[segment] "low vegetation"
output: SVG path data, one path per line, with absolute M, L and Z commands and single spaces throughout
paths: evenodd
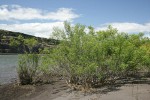
M 41 62 L 40 71 L 47 73 L 52 73 L 50 74 L 55 75 L 63 76 L 66 80 L 68 84 L 73 84 L 77 86 L 88 87 L 95 87 L 100 86 L 106 84 L 115 83 L 116 79 L 133 75 L 137 75 L 137 73 L 142 71 L 146 72 L 150 72 L 150 39 L 146 37 L 145 38 L 143 33 L 135 34 L 120 33 L 115 29 L 109 26 L 107 30 L 103 31 L 95 31 L 92 26 L 86 27 L 83 25 L 78 24 L 72 27 L 69 22 L 65 22 L 64 25 L 65 29 L 63 30 L 58 28 L 54 28 L 53 34 L 57 39 L 61 40 L 59 45 L 54 48 L 49 50 L 45 50 L 46 54 L 42 56 L 44 58 Z M 26 71 L 22 73 L 30 74 L 26 77 L 31 77 L 35 71 L 33 70 L 36 68 L 31 59 L 24 60 L 20 60 L 19 69 L 21 69 L 19 75 L 21 80 L 25 80 L 26 76 L 21 74 L 24 66 L 31 66 L 27 69 L 24 70 L 29 70 L 30 72 Z M 28 69 L 32 67 L 33 71 Z M 27 62 L 30 64 L 26 65 L 26 63 Z
M 17 69 L 20 82 L 22 85 L 28 84 L 32 84 L 34 79 L 33 78 L 35 77 L 39 64 L 38 66 L 39 62 L 39 55 L 35 54 L 22 54 L 24 55 L 20 55 L 19 58 L 18 65 L 18 69 Z

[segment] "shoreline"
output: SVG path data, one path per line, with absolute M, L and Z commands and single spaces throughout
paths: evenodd
M 45 99 L 44 100 L 47 100 L 46 98 L 51 98 L 49 99 L 51 100 L 58 97 L 58 95 L 62 95 L 68 88 L 67 84 L 63 81 L 65 80 L 59 80 L 61 81 L 56 81 L 52 83 L 48 84 L 39 84 L 33 85 L 35 84 L 31 85 L 19 85 L 17 82 L 4 84 L 5 85 L 0 85 L 0 100 L 12 100 L 10 99 L 17 100 L 31 100 L 29 99 L 38 100 L 43 100 L 43 99 L 44 97 Z M 48 91 L 50 92 L 45 92 Z M 46 97 L 49 96 L 51 97 Z
M 70 89 L 64 80 L 58 80 L 53 82 L 49 84 L 45 84 L 29 85 L 18 85 L 15 81 L 15 83 L 6 84 L 4 85 L 0 85 L 0 92 L 1 92 L 0 96 L 0 100 L 11 100 L 9 99 L 18 100 L 73 100 L 71 99 L 76 100 L 138 100 L 136 99 L 143 100 L 149 100 L 150 96 L 150 78 L 147 78 L 147 80 L 143 81 L 142 80 L 134 83 L 135 82 L 130 82 L 122 84 L 117 84 L 108 86 L 104 86 L 99 88 L 95 88 L 92 92 L 86 92 L 74 90 Z
M 18 55 L 20 53 L 0 53 L 0 55 Z

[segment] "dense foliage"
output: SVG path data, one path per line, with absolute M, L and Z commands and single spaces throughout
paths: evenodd
M 147 71 L 150 67 L 150 39 L 145 37 L 143 33 L 135 34 L 119 33 L 118 31 L 110 26 L 108 28 L 106 31 L 101 31 L 95 32 L 93 27 L 90 26 L 86 32 L 87 28 L 83 25 L 78 24 L 72 27 L 69 23 L 65 22 L 64 27 L 65 25 L 65 30 L 61 30 L 57 28 L 55 29 L 53 33 L 56 34 L 57 38 L 61 39 L 61 43 L 51 52 L 52 57 L 51 57 L 55 63 L 54 66 L 56 66 L 60 68 L 61 69 L 61 73 L 63 73 L 67 79 L 67 81 L 74 84 L 78 84 L 89 87 L 94 86 L 101 85 L 105 83 L 113 83 L 117 78 L 124 77 L 128 75 L 133 75 L 137 72 L 142 71 Z
M 67 22 L 65 22 L 64 25 L 65 29 L 63 30 L 62 30 L 58 28 L 54 28 L 53 35 L 54 33 L 55 38 L 61 40 L 60 44 L 58 45 L 54 48 L 50 50 L 44 50 L 47 54 L 42 56 L 41 59 L 41 66 L 39 67 L 40 71 L 57 75 L 63 75 L 67 82 L 73 84 L 80 85 L 84 87 L 93 87 L 109 83 L 114 83 L 116 79 L 124 77 L 131 75 L 136 75 L 138 71 L 139 73 L 140 71 L 149 72 L 150 70 L 150 39 L 145 37 L 143 33 L 135 34 L 119 33 L 118 31 L 110 26 L 109 26 L 107 30 L 103 31 L 99 31 L 95 32 L 93 27 L 89 26 L 90 27 L 86 27 L 83 25 L 78 24 L 74 26 L 72 26 Z

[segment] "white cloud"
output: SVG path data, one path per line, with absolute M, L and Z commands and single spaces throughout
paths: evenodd
M 53 27 L 58 27 L 63 29 L 63 22 L 54 22 L 52 23 L 31 23 L 17 24 L 0 24 L 0 29 L 9 30 L 9 31 L 22 32 L 26 34 L 34 35 L 35 36 L 49 38 L 53 30 Z
M 32 23 L 16 24 L 0 24 L 0 29 L 9 30 L 9 31 L 22 32 L 26 34 L 34 35 L 35 36 L 48 38 L 50 37 L 53 30 L 53 27 L 58 27 L 62 29 L 64 28 L 63 22 L 59 21 L 60 22 L 44 23 Z M 96 31 L 101 30 L 106 30 L 108 25 L 112 25 L 113 27 L 118 29 L 119 33 L 120 32 L 135 33 L 142 32 L 146 33 L 145 36 L 150 37 L 150 33 L 149 35 L 150 29 L 150 23 L 143 24 L 131 23 L 109 23 L 107 24 L 102 25 L 99 27 L 95 28 Z M 84 30 L 87 32 L 88 32 L 88 29 Z
M 99 30 L 106 30 L 108 26 L 109 25 L 110 25 L 114 28 L 118 28 L 116 29 L 120 32 L 134 33 L 141 32 L 150 32 L 150 23 L 141 24 L 135 23 L 129 23 L 127 22 L 123 23 L 119 23 L 115 22 L 117 23 L 110 23 L 104 24 L 99 27 L 96 28 L 97 32 Z
M 60 8 L 55 11 L 56 12 L 51 12 L 39 9 L 31 8 L 27 8 L 17 5 L 1 5 L 0 8 L 0 20 L 31 20 L 35 19 L 48 20 L 52 20 L 63 21 L 67 20 L 70 21 L 74 19 L 79 17 L 79 15 L 73 12 L 73 9 L 69 8 Z

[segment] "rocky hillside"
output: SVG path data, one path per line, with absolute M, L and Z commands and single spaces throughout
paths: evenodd
M 23 34 L 25 33 L 15 32 L 3 30 L 0 30 L 0 53 L 23 53 L 28 52 L 32 53 L 34 52 L 38 53 L 45 48 L 49 48 L 47 49 L 51 48 L 59 43 L 59 41 L 54 39 L 50 39 L 37 37 L 31 35 Z

